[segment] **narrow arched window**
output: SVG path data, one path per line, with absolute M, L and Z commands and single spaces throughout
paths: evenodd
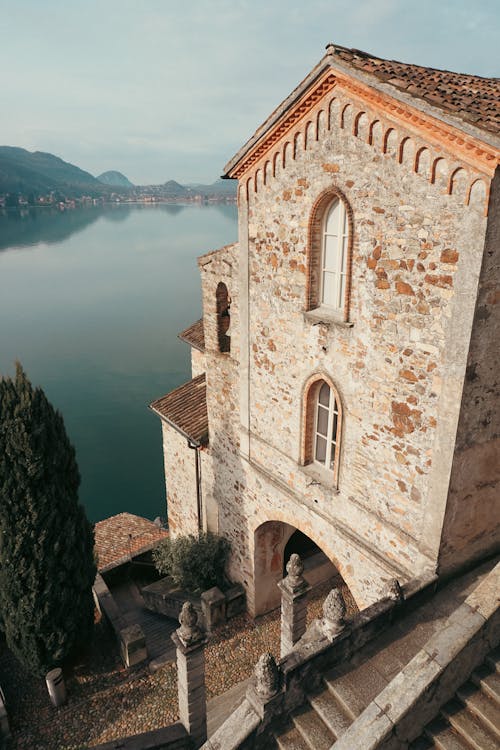
M 345 300 L 347 273 L 347 263 L 349 236 L 349 229 L 346 209 L 343 201 L 336 198 L 330 205 L 325 214 L 322 232 L 321 286 L 320 299 L 321 303 L 336 310 L 343 310 Z
M 337 454 L 339 419 L 339 407 L 334 393 L 328 384 L 324 380 L 318 391 L 316 407 L 316 412 L 314 440 L 314 461 L 332 472 L 335 470 Z
M 230 297 L 226 286 L 222 281 L 217 284 L 216 295 L 217 331 L 219 352 L 226 353 L 230 352 L 230 338 L 229 334 L 230 320 Z
M 301 452 L 301 464 L 315 466 L 328 473 L 334 486 L 338 485 L 339 464 L 341 445 L 342 417 L 342 405 L 338 394 L 332 382 L 326 377 L 315 375 L 307 382 L 304 392 L 303 399 Z M 326 478 L 326 472 L 322 476 Z

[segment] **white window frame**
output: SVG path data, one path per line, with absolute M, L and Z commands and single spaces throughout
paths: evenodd
M 345 203 L 339 198 L 335 198 L 328 206 L 323 218 L 321 234 L 321 269 L 320 292 L 320 305 L 338 311 L 344 311 L 347 280 L 347 260 L 349 248 L 349 223 Z M 327 237 L 336 237 L 336 242 L 334 248 L 334 262 L 331 268 L 327 268 L 326 263 Z M 327 233 L 327 226 L 330 213 L 338 206 L 339 212 L 336 233 Z M 331 296 L 334 302 L 325 302 L 325 298 L 329 300 Z M 333 293 L 328 295 L 327 290 Z
M 337 395 L 328 382 L 322 380 L 318 388 L 317 395 L 315 401 L 315 417 L 313 439 L 313 462 L 324 469 L 331 472 L 336 476 L 336 468 L 338 460 L 340 427 L 340 423 L 341 415 Z M 320 409 L 328 410 L 327 427 L 327 431 L 326 435 L 318 431 L 318 426 Z M 318 436 L 327 442 L 324 462 L 317 458 Z M 327 407 L 320 403 L 320 394 L 324 384 L 327 386 L 329 393 L 329 406 Z

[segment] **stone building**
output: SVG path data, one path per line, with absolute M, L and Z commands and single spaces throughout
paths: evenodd
M 192 380 L 151 404 L 162 420 L 170 534 L 210 529 L 226 536 L 232 543 L 230 575 L 245 586 L 250 613 L 261 614 L 280 604 L 277 582 L 291 553 L 298 550 L 306 560 L 306 575 L 313 584 L 338 570 L 361 609 L 378 599 L 389 577 L 404 582 L 426 570 L 445 574 L 499 549 L 500 533 L 499 347 L 500 313 L 500 189 L 498 169 L 500 150 L 500 80 L 434 70 L 377 58 L 360 51 L 329 45 L 323 58 L 225 167 L 225 177 L 238 180 L 239 241 L 200 257 L 204 317 L 179 335 L 192 347 Z

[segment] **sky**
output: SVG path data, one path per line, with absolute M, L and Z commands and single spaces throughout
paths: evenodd
M 321 58 L 328 42 L 361 49 L 386 58 L 485 76 L 499 76 L 500 20 L 498 0 L 266 0 L 86 0 L 0 0 L 0 144 L 51 152 L 95 175 L 108 170 L 120 170 L 135 184 L 162 183 L 172 178 L 182 183 L 215 181 L 227 162 L 269 114 L 287 96 Z

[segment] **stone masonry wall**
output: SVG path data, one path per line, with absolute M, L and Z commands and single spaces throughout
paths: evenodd
M 486 228 L 485 205 L 488 183 L 444 149 L 433 148 L 403 128 L 382 126 L 376 112 L 356 114 L 355 104 L 330 95 L 310 115 L 310 124 L 297 123 L 297 133 L 287 135 L 239 187 L 240 243 L 199 258 L 202 280 L 210 446 L 202 455 L 203 499 L 208 526 L 228 537 L 232 544 L 230 575 L 245 585 L 251 613 L 266 611 L 255 576 L 256 561 L 264 559 L 259 544 L 265 543 L 270 576 L 281 577 L 283 540 L 260 532 L 268 520 L 299 528 L 318 544 L 339 570 L 361 608 L 378 599 L 389 576 L 405 580 L 437 564 L 444 520 Z M 309 223 L 315 201 L 328 190 L 344 196 L 352 212 L 353 240 L 349 325 L 307 314 Z M 303 397 L 306 380 L 315 372 L 331 378 L 342 399 L 343 421 L 338 488 L 301 463 Z M 231 295 L 231 352 L 225 355 L 217 351 L 215 290 L 222 280 Z M 175 513 L 178 526 L 189 527 L 192 510 L 187 502 L 173 510 L 174 499 L 169 496 L 169 511 Z M 455 511 L 456 524 L 449 537 L 456 537 L 467 518 Z M 477 543 L 481 548 L 483 530 L 479 529 Z M 190 502 L 196 510 L 195 489 Z
M 468 355 L 466 375 L 461 402 L 461 410 L 440 554 L 440 570 L 447 570 L 489 550 L 497 550 L 500 546 L 500 173 L 498 169 L 491 190 L 485 248 L 473 324 L 472 339 Z
M 187 439 L 171 426 L 162 421 L 164 463 L 167 491 L 167 505 L 169 533 L 174 538 L 180 534 L 198 534 L 197 502 L 196 485 L 195 451 L 187 447 Z
M 401 577 L 437 562 L 478 279 L 480 272 L 486 222 L 484 214 L 485 183 L 475 182 L 449 152 L 431 153 L 415 134 L 377 129 L 376 112 L 365 116 L 375 127 L 354 119 L 354 109 L 335 98 L 329 110 L 331 127 L 318 111 L 319 133 L 308 127 L 306 144 L 303 131 L 287 144 L 277 144 L 278 158 L 263 164 L 240 189 L 240 204 L 248 202 L 249 376 L 248 391 L 250 471 L 243 471 L 242 484 L 249 483 L 236 498 L 223 500 L 221 529 L 240 528 L 242 507 L 249 532 L 239 554 L 238 569 L 244 569 L 246 555 L 253 556 L 253 532 L 264 516 L 294 524 L 314 538 L 337 565 L 362 604 L 372 600 L 389 568 Z M 309 217 L 320 194 L 331 189 L 344 195 L 352 211 L 354 234 L 349 327 L 330 322 L 324 325 L 306 316 Z M 312 478 L 307 467 L 299 466 L 303 387 L 313 372 L 329 374 L 340 394 L 344 410 L 343 435 L 338 491 Z M 243 237 L 240 265 L 247 263 Z M 429 514 L 432 519 L 430 531 L 425 520 Z

